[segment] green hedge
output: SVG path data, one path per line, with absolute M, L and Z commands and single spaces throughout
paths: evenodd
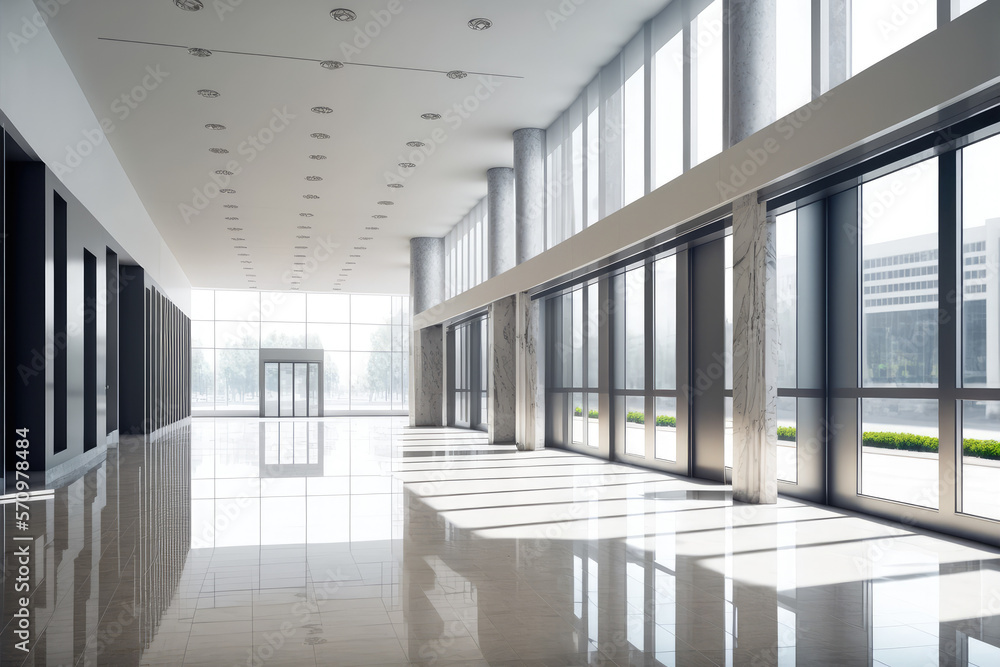
M 589 418 L 593 419 L 597 419 L 599 415 L 597 410 L 589 410 L 588 414 Z M 574 412 L 575 416 L 582 416 L 582 407 L 576 407 Z
M 863 432 L 862 441 L 863 446 L 909 451 L 934 453 L 938 453 L 938 439 L 930 436 L 923 436 L 907 433 L 885 432 Z M 1000 442 L 992 440 L 964 439 L 963 444 L 963 452 L 964 456 L 996 460 L 1000 460 Z M 791 427 L 778 427 L 778 439 L 792 441 L 796 440 L 796 429 Z
M 645 420 L 644 412 L 633 411 L 626 414 L 626 423 L 644 424 Z M 676 427 L 676 417 L 664 415 L 659 415 L 656 419 L 656 426 L 671 427 Z

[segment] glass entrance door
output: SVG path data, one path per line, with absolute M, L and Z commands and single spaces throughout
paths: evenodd
M 264 366 L 265 387 L 264 417 L 318 417 L 321 375 L 318 362 L 266 362 Z

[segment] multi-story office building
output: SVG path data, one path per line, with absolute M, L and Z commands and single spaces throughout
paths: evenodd
M 0 122 L 3 128 L 4 557 L 0 660 L 5 665 L 1000 665 L 1000 126 L 1000 0 L 509 0 L 505 2 L 370 0 L 343 7 L 257 0 L 0 0 Z

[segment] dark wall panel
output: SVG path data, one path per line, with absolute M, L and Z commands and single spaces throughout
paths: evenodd
M 46 358 L 44 346 L 45 336 L 45 309 L 38 304 L 45 304 L 45 232 L 46 228 L 45 167 L 40 163 L 17 162 L 6 165 L 5 196 L 5 233 L 4 291 L 6 357 L 4 366 L 7 387 L 5 406 L 7 430 L 4 434 L 7 470 L 13 470 L 17 457 L 13 441 L 19 438 L 14 429 L 28 429 L 29 442 L 28 457 L 31 471 L 44 470 L 46 437 L 45 386 Z
M 145 401 L 147 394 L 146 380 L 145 307 L 145 272 L 141 267 L 122 265 L 120 269 L 121 288 L 119 298 L 119 387 L 120 391 L 119 410 L 119 431 L 121 435 L 145 433 Z
M 119 293 L 120 287 L 118 261 L 118 255 L 112 249 L 106 248 L 106 333 L 105 337 L 106 345 L 106 399 L 107 403 L 106 434 L 110 434 L 118 428 L 118 328 Z
M 53 193 L 53 285 L 54 323 L 53 338 L 56 348 L 53 358 L 54 403 L 53 426 L 53 451 L 57 453 L 66 450 L 68 443 L 67 421 L 68 373 L 68 363 L 69 349 L 67 331 L 67 270 L 68 266 L 67 243 L 67 203 L 58 195 Z
M 83 396 L 83 450 L 88 451 L 97 447 L 97 398 L 99 389 L 97 379 L 97 326 L 98 322 L 97 285 L 97 257 L 90 252 L 84 249 L 83 264 L 84 273 L 83 280 L 84 306 L 83 347 L 83 375 L 84 379 Z

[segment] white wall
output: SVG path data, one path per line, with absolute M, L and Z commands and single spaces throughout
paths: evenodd
M 47 165 L 67 164 L 70 151 L 77 146 L 81 153 L 92 149 L 79 165 L 66 173 L 56 169 L 56 175 L 122 246 L 134 262 L 142 266 L 161 287 L 173 303 L 189 315 L 191 283 L 158 232 L 100 127 L 99 122 L 47 27 L 48 20 L 59 20 L 59 8 L 69 0 L 49 0 L 41 4 L 43 12 L 30 0 L 0 0 L 0 108 L 28 144 Z

